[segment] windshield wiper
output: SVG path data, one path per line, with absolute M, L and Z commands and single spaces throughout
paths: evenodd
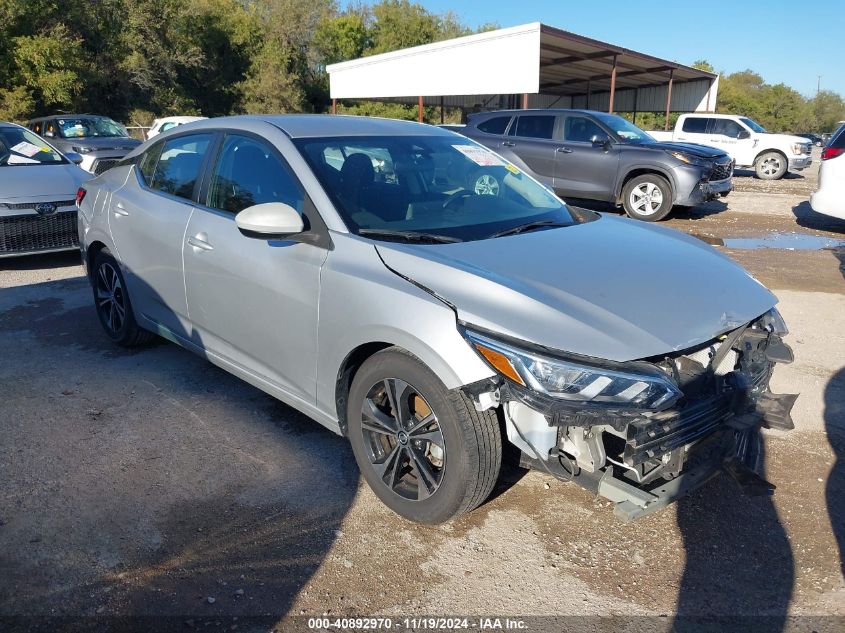
M 512 227 L 490 235 L 488 239 L 517 234 L 545 227 L 566 227 L 571 225 L 552 220 L 543 220 L 539 221 L 534 221 Z
M 361 229 L 357 233 L 362 236 L 369 237 L 411 241 L 418 242 L 443 243 L 452 243 L 463 242 L 460 238 L 431 233 L 412 231 L 405 231 L 374 229 Z

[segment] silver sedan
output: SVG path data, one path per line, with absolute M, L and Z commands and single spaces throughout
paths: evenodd
M 673 231 L 568 206 L 517 167 L 482 146 L 449 131 L 408 122 L 352 117 L 299 115 L 219 118 L 180 126 L 141 145 L 122 164 L 88 183 L 80 193 L 80 241 L 102 327 L 114 343 L 134 347 L 160 335 L 194 352 L 349 438 L 363 475 L 378 497 L 403 517 L 427 523 L 442 522 L 478 506 L 490 495 L 499 473 L 505 441 L 517 448 L 522 464 L 587 487 L 616 502 L 616 514 L 628 520 L 665 506 L 723 469 L 754 493 L 772 488 L 756 474 L 760 427 L 789 428 L 793 396 L 771 394 L 768 384 L 773 364 L 792 360 L 774 296 L 736 264 L 703 243 Z M 471 185 L 485 177 L 498 185 L 481 191 Z

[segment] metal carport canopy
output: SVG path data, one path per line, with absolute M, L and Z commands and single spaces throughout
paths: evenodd
M 331 99 L 374 99 L 435 104 L 462 105 L 477 103 L 479 98 L 500 95 L 523 95 L 522 107 L 573 107 L 622 112 L 714 111 L 718 84 L 718 75 L 534 22 L 329 65 Z

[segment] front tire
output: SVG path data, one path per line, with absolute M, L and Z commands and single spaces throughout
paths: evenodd
M 118 263 L 107 249 L 102 249 L 97 255 L 94 261 L 92 283 L 96 311 L 102 327 L 106 334 L 115 344 L 125 347 L 137 347 L 148 343 L 155 338 L 154 334 L 140 327 L 135 319 L 125 282 Z
M 788 166 L 788 162 L 785 156 L 778 152 L 766 152 L 758 157 L 755 161 L 754 166 L 755 172 L 758 178 L 765 180 L 776 180 L 781 178 L 786 174 Z
M 652 222 L 658 221 L 664 218 L 671 212 L 673 196 L 670 184 L 664 177 L 656 174 L 643 174 L 628 181 L 623 188 L 622 196 L 623 208 L 629 217 L 640 220 Z
M 347 413 L 348 431 L 354 455 L 364 478 L 375 493 L 391 510 L 412 521 L 428 524 L 442 523 L 476 508 L 489 496 L 497 479 L 501 465 L 502 447 L 498 421 L 493 411 L 476 412 L 472 400 L 461 391 L 447 389 L 434 373 L 413 355 L 396 347 L 377 352 L 364 363 L 356 374 L 350 390 Z

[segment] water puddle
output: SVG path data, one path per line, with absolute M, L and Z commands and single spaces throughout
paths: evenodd
M 721 238 L 705 235 L 691 234 L 695 237 L 709 244 L 735 249 L 750 250 L 769 248 L 774 249 L 797 250 L 826 250 L 845 249 L 845 238 L 835 238 L 795 233 L 773 233 L 763 237 L 733 238 Z

